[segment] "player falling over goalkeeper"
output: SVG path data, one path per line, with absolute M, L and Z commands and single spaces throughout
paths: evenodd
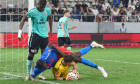
M 40 57 L 40 58 L 37 62 L 33 72 L 32 72 L 31 76 L 31 80 L 35 80 L 34 78 L 39 74 L 44 71 L 51 68 L 51 67 L 55 65 L 55 64 L 59 59 L 60 57 L 71 56 L 73 57 L 74 62 L 78 63 L 79 62 L 89 66 L 97 69 L 102 73 L 105 78 L 107 78 L 107 76 L 108 76 L 106 71 L 105 71 L 103 67 L 100 67 L 92 62 L 86 59 L 82 58 L 80 58 L 80 57 L 88 52 L 93 48 L 97 47 L 101 48 L 105 48 L 103 46 L 99 44 L 94 41 L 93 41 L 90 46 L 86 46 L 88 47 L 82 49 L 78 52 L 72 52 L 62 47 L 57 47 L 51 43 L 49 43 L 47 48 L 46 48 L 44 52 Z

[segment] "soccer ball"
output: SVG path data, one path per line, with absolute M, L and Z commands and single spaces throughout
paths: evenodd
M 78 73 L 74 73 L 72 70 L 69 74 L 68 72 L 68 77 L 72 76 L 74 79 L 74 80 L 78 80 L 79 76 L 80 77 Z

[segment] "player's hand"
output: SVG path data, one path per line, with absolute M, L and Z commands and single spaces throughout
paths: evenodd
M 22 30 L 19 29 L 18 34 L 18 38 L 21 42 L 21 36 L 23 39 L 22 34 Z
M 78 27 L 76 26 L 72 26 L 72 29 L 76 29 Z
M 74 80 L 75 79 L 71 76 L 70 76 L 66 79 L 70 81 Z
M 64 32 L 63 36 L 65 37 L 66 36 Z
M 21 34 L 21 36 L 17 38 L 21 41 L 21 37 L 23 40 L 23 36 Z
M 73 69 L 72 72 L 79 74 L 79 72 L 75 69 Z
M 49 38 L 51 38 L 53 34 L 52 32 L 49 32 Z

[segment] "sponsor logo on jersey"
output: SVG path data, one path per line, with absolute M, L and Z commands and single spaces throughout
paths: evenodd
M 52 50 L 48 49 L 49 52 L 52 52 L 50 51 Z
M 45 24 L 45 22 L 37 22 L 37 24 Z
M 47 16 L 47 14 L 44 15 Z
M 44 21 L 43 17 L 40 21 Z
M 67 21 L 68 20 L 64 21 L 67 22 Z
M 44 24 L 46 23 L 42 21 L 44 21 L 43 17 L 42 19 L 39 20 L 41 21 L 36 23 L 38 24 Z

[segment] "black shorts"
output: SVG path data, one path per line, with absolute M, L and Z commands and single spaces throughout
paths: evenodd
M 32 33 L 30 37 L 29 46 L 28 45 L 29 51 L 29 52 L 34 54 L 38 53 L 39 46 L 41 49 L 45 49 L 48 44 L 48 36 L 47 38 L 43 38 L 38 35 L 39 34 L 33 33 Z
M 68 45 L 72 44 L 71 43 L 71 41 L 69 37 L 59 37 L 58 40 L 58 45 L 60 46 L 64 46 L 64 42 L 65 43 Z

